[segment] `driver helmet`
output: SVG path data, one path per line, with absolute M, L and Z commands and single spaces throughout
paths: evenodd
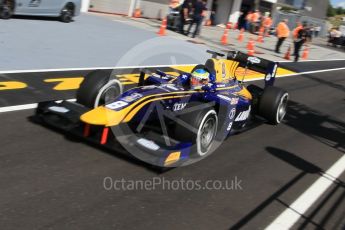
M 196 69 L 196 70 L 192 72 L 191 81 L 191 86 L 194 87 L 203 86 L 208 84 L 209 82 L 210 73 L 204 69 Z

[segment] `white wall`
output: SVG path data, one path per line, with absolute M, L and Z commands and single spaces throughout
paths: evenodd
M 157 18 L 161 19 L 167 16 L 169 8 L 169 0 L 141 0 L 140 3 L 140 8 L 142 12 L 142 16 L 144 17 L 153 18 Z
M 233 1 L 231 0 L 218 0 L 218 5 L 216 13 L 216 23 L 219 24 L 226 24 L 228 21 L 230 10 L 231 10 L 231 6 Z
M 130 8 L 131 2 L 130 0 L 90 0 L 90 5 L 94 6 L 91 8 L 90 6 L 90 10 L 98 11 L 102 12 L 118 14 L 122 14 L 127 15 Z
M 155 18 L 164 18 L 168 12 L 168 8 L 169 0 L 82 0 L 85 1 L 90 1 L 90 5 L 94 6 L 89 10 L 91 10 L 110 13 L 121 14 L 132 16 L 135 9 L 140 8 L 142 12 L 142 17 Z
M 90 0 L 82 0 L 81 12 L 87 12 L 89 8 L 90 2 Z
M 233 23 L 237 23 L 238 21 L 239 16 L 240 18 L 240 13 L 242 2 L 242 0 L 233 0 L 233 1 L 230 14 L 229 19 L 229 21 Z

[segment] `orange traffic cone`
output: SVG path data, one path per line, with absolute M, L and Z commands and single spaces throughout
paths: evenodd
M 264 27 L 262 25 L 259 30 L 259 34 L 260 32 L 263 36 L 264 31 Z
M 291 45 L 290 45 L 284 57 L 284 59 L 288 60 L 292 59 L 290 58 L 291 54 Z
M 228 43 L 228 30 L 226 27 L 225 29 L 221 39 L 221 43 L 224 45 L 227 45 Z
M 308 45 L 306 45 L 304 50 L 302 54 L 302 59 L 304 60 L 308 59 L 309 53 L 309 49 Z
M 253 56 L 255 53 L 255 44 L 253 39 L 251 37 L 247 45 L 247 49 L 248 53 L 246 53 L 250 56 Z
M 165 36 L 166 34 L 167 20 L 165 17 L 162 21 L 162 23 L 160 29 L 157 33 L 159 36 Z
M 211 20 L 209 19 L 207 19 L 204 25 L 207 26 L 211 26 Z
M 235 23 L 234 28 L 232 29 L 237 30 L 238 28 L 238 23 Z
M 261 35 L 259 35 L 257 41 L 257 42 L 262 43 L 264 43 L 263 36 Z
M 261 27 L 259 31 L 258 38 L 257 37 L 257 42 L 263 43 L 265 41 L 263 39 L 264 27 Z
M 135 8 L 134 15 L 133 13 L 134 18 L 140 18 L 141 16 L 141 11 L 138 7 L 136 10 Z
M 243 42 L 244 36 L 244 31 L 243 27 L 240 31 L 240 33 L 237 39 L 239 42 Z
M 230 22 L 228 22 L 226 26 L 226 28 L 230 30 L 232 27 L 232 23 Z

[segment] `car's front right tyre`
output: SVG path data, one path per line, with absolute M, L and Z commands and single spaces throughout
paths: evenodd
M 210 151 L 216 138 L 218 125 L 218 117 L 216 111 L 212 108 L 208 108 L 197 111 L 184 114 L 178 117 L 179 120 L 176 125 L 175 130 L 175 134 L 176 138 L 182 141 L 187 142 L 191 142 L 193 146 L 192 147 L 193 152 L 195 153 L 194 156 L 198 157 L 202 157 L 208 154 Z

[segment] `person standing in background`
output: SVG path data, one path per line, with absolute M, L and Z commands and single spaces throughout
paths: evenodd
M 199 28 L 202 22 L 202 20 L 205 15 L 207 9 L 205 4 L 203 0 L 198 0 L 195 2 L 192 19 L 191 25 L 190 23 L 187 33 L 187 37 L 188 36 L 193 25 L 195 24 L 196 26 L 192 36 L 192 38 L 195 38 L 199 30 Z
M 249 11 L 245 18 L 245 29 L 246 31 L 250 31 L 250 27 L 252 19 L 253 14 L 252 11 Z
M 303 29 L 303 26 L 301 22 L 297 22 L 297 26 L 293 31 L 293 39 L 296 40 L 297 39 L 299 30 Z
M 246 21 L 244 11 L 243 13 L 241 10 L 240 15 L 237 22 L 238 24 L 238 28 L 239 30 L 243 29 L 246 29 Z
M 181 7 L 180 12 L 180 18 L 179 31 L 181 34 L 185 34 L 184 27 L 186 23 L 186 21 L 191 13 L 193 9 L 194 5 L 194 0 L 184 0 L 184 1 Z
M 264 28 L 264 36 L 267 37 L 269 33 L 271 27 L 273 23 L 272 18 L 271 20 L 270 13 L 268 12 L 266 12 L 265 15 L 264 19 L 263 17 L 262 25 Z
M 310 26 L 306 26 L 308 25 L 304 26 L 305 31 L 306 29 L 306 34 L 307 42 L 312 42 L 312 41 L 314 34 L 314 28 L 313 28 Z
M 251 23 L 251 33 L 256 33 L 258 30 L 258 28 L 260 21 L 261 14 L 260 14 L 259 10 L 254 10 L 256 11 L 252 14 Z
M 315 34 L 314 35 L 316 38 L 320 36 L 319 35 L 321 31 L 321 27 L 322 26 L 318 25 L 314 28 L 314 32 Z
M 218 4 L 217 0 L 214 0 L 212 4 L 211 13 L 211 18 L 210 16 L 211 20 L 211 25 L 215 26 L 216 24 L 216 13 L 218 8 Z
M 299 24 L 295 29 L 293 32 L 294 40 L 294 50 L 295 62 L 298 62 L 300 55 L 299 56 L 300 50 L 305 42 L 307 41 L 308 36 L 308 32 L 306 28 L 306 24 L 303 24 L 303 26 L 300 22 Z
M 287 24 L 288 22 L 288 20 L 287 19 L 283 19 L 278 25 L 276 29 L 276 31 L 278 39 L 276 46 L 275 52 L 278 53 L 280 53 L 280 48 L 283 43 L 290 34 L 290 30 Z
M 308 29 L 308 31 L 310 34 L 311 38 L 313 38 L 315 34 L 315 25 L 310 25 Z

